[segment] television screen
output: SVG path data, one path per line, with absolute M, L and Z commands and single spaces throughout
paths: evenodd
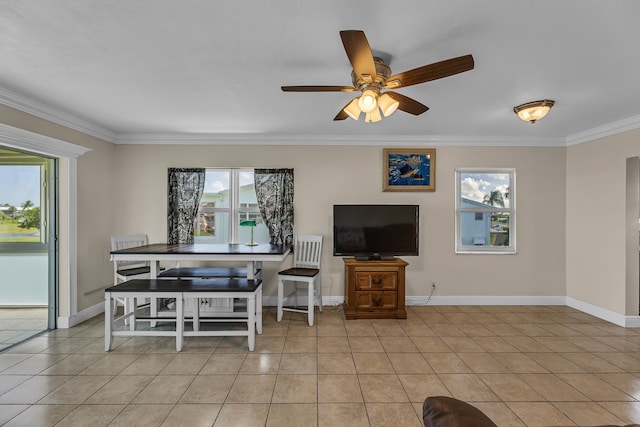
M 354 256 L 359 259 L 379 259 L 392 258 L 396 256 L 418 256 L 419 226 L 419 205 L 334 205 L 333 214 L 333 223 L 334 241 L 333 252 L 334 256 Z

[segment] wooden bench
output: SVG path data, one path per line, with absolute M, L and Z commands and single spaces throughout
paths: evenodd
M 159 279 L 204 279 L 247 278 L 248 270 L 246 267 L 175 267 L 173 268 L 164 269 L 157 274 Z M 229 299 L 225 300 L 221 299 L 217 299 L 218 307 L 210 307 L 210 310 L 218 310 L 225 313 L 233 312 L 233 300 Z M 150 305 L 152 312 L 152 317 L 167 317 L 168 312 L 162 310 L 159 299 L 150 299 Z M 253 278 L 257 279 L 261 278 L 261 268 L 255 268 Z M 152 321 L 150 326 L 156 326 L 157 321 Z M 168 317 L 173 317 L 175 313 L 169 312 Z
M 110 351 L 114 336 L 176 336 L 176 351 L 181 351 L 185 336 L 248 336 L 249 351 L 254 351 L 256 329 L 258 334 L 262 334 L 262 281 L 258 279 L 244 279 L 233 278 L 229 279 L 136 279 L 105 289 L 105 351 Z M 201 298 L 239 298 L 247 300 L 247 311 L 244 317 L 235 317 L 231 319 L 221 318 L 213 319 L 219 322 L 240 322 L 247 323 L 247 330 L 200 330 L 200 320 L 199 305 L 197 301 Z M 162 298 L 175 299 L 176 308 L 174 317 L 137 317 L 136 302 L 137 298 Z M 154 325 L 156 321 L 175 322 L 175 330 L 148 329 L 144 330 L 135 329 L 139 321 L 150 322 Z M 124 312 L 122 316 L 115 317 L 113 302 L 115 298 L 126 298 L 133 302 L 127 306 L 133 308 L 128 312 Z M 185 321 L 189 320 L 185 315 L 184 304 L 187 299 L 194 299 L 194 308 L 191 318 L 193 330 L 185 331 Z M 129 319 L 128 327 L 116 329 L 116 321 Z

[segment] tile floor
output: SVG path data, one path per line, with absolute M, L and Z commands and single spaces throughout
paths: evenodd
M 30 337 L 40 333 L 48 329 L 48 321 L 47 316 L 48 312 L 48 308 L 44 307 L 42 308 L 0 308 L 0 351 L 23 341 Z
M 180 426 L 421 426 L 421 402 L 429 395 L 450 395 L 470 402 L 488 414 L 499 426 L 582 425 L 640 423 L 640 330 L 621 328 L 565 306 L 408 306 L 408 320 L 360 320 L 344 321 L 340 309 L 326 307 L 313 328 L 306 325 L 304 314 L 291 313 L 279 324 L 272 309 L 265 311 L 264 334 L 257 337 L 255 352 L 247 352 L 246 338 L 188 338 L 184 351 L 176 353 L 174 339 L 149 337 L 116 337 L 114 350 L 106 354 L 103 349 L 103 320 L 100 316 L 68 330 L 56 330 L 0 354 L 0 425 L 13 426 Z

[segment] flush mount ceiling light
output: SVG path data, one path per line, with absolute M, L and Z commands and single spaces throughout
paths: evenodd
M 532 124 L 546 116 L 549 111 L 554 104 L 554 101 L 546 99 L 544 100 L 536 101 L 527 103 L 514 107 L 514 111 L 518 116 L 521 120 L 532 123 Z

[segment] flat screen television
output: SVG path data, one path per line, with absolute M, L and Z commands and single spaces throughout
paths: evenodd
M 352 256 L 360 260 L 390 259 L 396 256 L 417 256 L 419 239 L 419 205 L 401 205 L 380 204 L 376 205 L 333 205 L 333 256 Z

